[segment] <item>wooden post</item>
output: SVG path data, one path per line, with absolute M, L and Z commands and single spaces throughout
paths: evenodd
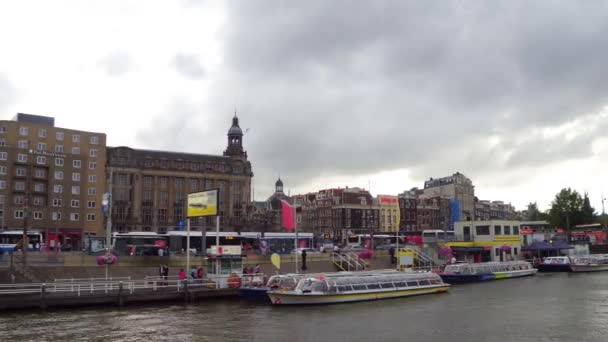
M 120 307 L 123 307 L 124 305 L 123 288 L 123 282 L 121 281 L 119 282 L 118 297 L 118 303 Z
M 47 309 L 46 296 L 46 285 L 44 282 L 41 286 L 40 303 L 40 307 L 42 310 L 46 310 Z

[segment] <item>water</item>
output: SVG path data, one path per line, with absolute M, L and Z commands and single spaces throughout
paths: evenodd
M 449 293 L 369 302 L 321 306 L 293 307 L 274 307 L 231 300 L 204 302 L 191 305 L 158 304 L 120 308 L 105 307 L 53 310 L 46 313 L 35 311 L 0 314 L 0 340 L 5 341 L 273 341 L 451 341 L 608 341 L 608 272 L 592 274 L 554 274 L 468 285 L 454 286 Z

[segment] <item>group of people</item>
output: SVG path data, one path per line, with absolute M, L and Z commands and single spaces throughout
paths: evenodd
M 260 273 L 262 272 L 261 267 L 259 264 L 256 264 L 255 267 L 245 266 L 243 269 L 243 274 L 253 274 Z

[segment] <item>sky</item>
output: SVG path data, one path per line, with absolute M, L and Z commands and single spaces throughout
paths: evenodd
M 11 119 L 16 112 L 53 116 L 57 126 L 107 133 L 108 145 L 220 155 L 227 143 L 226 134 L 236 109 L 245 133 L 243 141 L 253 166 L 255 200 L 264 199 L 272 193 L 279 174 L 291 195 L 331 187 L 360 186 L 378 194 L 397 194 L 414 187 L 423 187 L 423 181 L 460 172 L 473 179 L 477 198 L 509 202 L 521 210 L 531 201 L 546 210 L 558 190 L 567 186 L 589 194 L 596 209 L 601 212 L 601 194 L 608 198 L 608 71 L 608 2 L 598 1 L 340 1 L 225 1 L 195 0 L 167 1 L 38 1 L 23 0 L 0 2 L 0 119 Z

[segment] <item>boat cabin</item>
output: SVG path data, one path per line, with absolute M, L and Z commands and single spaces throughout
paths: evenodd
M 514 261 L 510 262 L 491 262 L 485 263 L 463 264 L 447 265 L 443 273 L 450 274 L 485 274 L 499 272 L 503 272 L 524 270 L 528 270 L 532 269 L 532 265 L 528 262 L 522 261 Z
M 418 287 L 444 285 L 440 276 L 434 273 L 412 273 L 392 272 L 390 273 L 384 273 L 360 275 L 337 275 L 333 276 L 329 275 L 303 279 L 299 281 L 296 290 L 305 293 L 315 292 L 328 293 L 343 293 L 348 292 L 375 291 L 383 289 L 399 289 L 411 287 Z

